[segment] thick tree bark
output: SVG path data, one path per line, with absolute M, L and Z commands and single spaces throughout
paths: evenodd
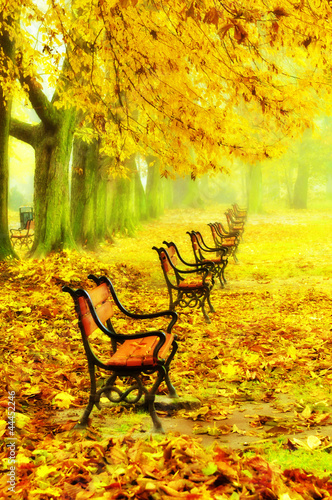
M 11 135 L 32 145 L 35 150 L 35 160 L 36 164 L 35 171 L 34 194 L 35 234 L 34 242 L 30 254 L 36 257 L 44 256 L 54 251 L 60 251 L 66 248 L 71 248 L 75 246 L 72 234 L 70 220 L 69 179 L 69 165 L 75 119 L 75 113 L 71 110 L 61 111 L 61 118 L 54 127 L 45 126 L 43 122 L 35 126 L 28 126 L 15 120 L 12 121 L 10 131 Z
M 135 159 L 135 154 L 126 161 L 126 165 L 129 169 L 130 174 L 128 178 L 116 178 L 110 181 L 108 189 L 109 204 L 109 214 L 108 227 L 111 235 L 122 234 L 120 235 L 134 236 L 137 228 L 138 222 L 136 207 L 135 188 L 135 184 L 134 180 L 137 169 Z
M 71 216 L 73 236 L 76 242 L 80 245 L 93 249 L 97 242 L 96 225 L 96 221 L 98 210 L 97 178 L 98 174 L 99 144 L 97 140 L 92 143 L 87 143 L 76 137 L 74 141 L 73 152 L 72 183 L 71 186 Z
M 15 252 L 13 251 L 9 237 L 8 220 L 8 192 L 9 166 L 8 151 L 9 129 L 11 109 L 11 102 L 4 93 L 2 86 L 0 86 L 0 260 L 15 256 Z M 3 53 L 5 58 L 0 65 L 0 79 L 6 79 L 8 69 L 7 58 L 12 60 L 14 52 L 14 44 L 10 38 L 8 33 L 5 28 L 2 15 L 0 12 L 0 25 L 3 26 L 3 30 L 0 34 L 0 49 Z
M 12 120 L 10 131 L 11 135 L 32 145 L 35 150 L 35 174 L 34 197 L 35 229 L 34 241 L 30 254 L 35 257 L 42 257 L 54 251 L 61 251 L 66 248 L 73 248 L 75 245 L 71 230 L 70 215 L 69 180 L 69 167 L 76 113 L 73 109 L 56 109 L 54 103 L 58 97 L 55 92 L 52 102 L 48 100 L 37 81 L 32 76 L 25 76 L 19 67 L 21 73 L 21 82 L 27 90 L 30 101 L 41 121 L 38 125 L 33 126 L 22 123 L 16 120 Z
M 296 209 L 307 209 L 308 192 L 309 174 L 309 166 L 307 162 L 303 161 L 298 165 L 298 170 L 297 177 L 295 182 L 294 189 L 293 202 L 292 207 Z
M 255 165 L 250 165 L 248 169 L 247 178 L 247 199 L 248 211 L 252 213 L 263 213 L 262 179 L 262 171 L 260 163 Z

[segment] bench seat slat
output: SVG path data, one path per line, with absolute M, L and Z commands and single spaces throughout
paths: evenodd
M 221 258 L 211 258 L 207 259 L 202 259 L 202 261 L 200 262 L 205 263 L 211 262 L 214 263 L 223 263 L 223 259 Z
M 121 346 L 119 346 L 115 354 L 105 363 L 109 366 L 123 367 L 128 366 L 136 367 L 145 366 L 154 366 L 157 364 L 155 359 L 153 357 L 153 351 L 160 338 L 156 336 L 146 337 L 147 338 L 129 340 L 125 341 Z M 159 358 L 164 359 L 174 339 L 174 334 L 166 334 L 166 341 L 159 351 Z
M 179 288 L 204 288 L 202 281 L 196 281 L 188 282 L 184 281 L 186 282 L 182 282 L 179 284 Z

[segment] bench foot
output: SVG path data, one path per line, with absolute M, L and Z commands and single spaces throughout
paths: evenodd
M 85 423 L 85 424 L 80 421 L 74 426 L 74 429 L 86 429 L 87 425 L 87 423 Z

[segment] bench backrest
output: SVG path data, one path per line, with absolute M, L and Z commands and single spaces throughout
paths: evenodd
M 29 232 L 30 230 L 34 230 L 35 226 L 35 221 L 30 219 L 27 222 L 26 226 L 26 230 Z
M 111 295 L 106 283 L 105 282 L 88 292 L 89 296 L 99 318 L 101 323 L 105 324 L 107 320 L 113 316 L 113 304 L 109 299 Z M 85 334 L 86 338 L 98 328 L 92 315 L 88 303 L 88 301 L 83 295 L 78 298 L 78 312 L 81 324 Z
M 160 258 L 162 266 L 165 272 L 165 273 L 169 273 L 170 271 L 174 271 L 169 261 L 169 259 L 170 259 L 172 263 L 176 268 L 178 260 L 175 248 L 172 245 L 167 248 L 167 256 L 165 252 L 166 251 L 161 251 L 160 254 Z
M 193 232 L 191 232 L 190 235 L 191 240 L 193 249 L 195 252 L 199 250 L 199 242 L 197 234 Z
M 213 240 L 216 242 L 218 242 L 218 237 L 217 232 L 215 226 L 211 224 L 210 226 L 212 234 Z

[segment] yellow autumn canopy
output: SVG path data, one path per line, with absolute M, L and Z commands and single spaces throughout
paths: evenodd
M 88 140 L 97 135 L 102 137 L 104 150 L 120 162 L 134 151 L 161 157 L 165 173 L 170 168 L 180 171 L 190 171 L 196 174 L 219 168 L 221 156 L 237 155 L 251 161 L 278 156 L 287 148 L 290 140 L 310 125 L 311 119 L 330 101 L 330 66 L 328 50 L 332 24 L 332 9 L 328 2 L 302 1 L 296 3 L 254 0 L 221 2 L 213 0 L 186 1 L 182 0 L 159 1 L 155 0 L 72 0 L 71 4 L 64 0 L 51 0 L 37 10 L 31 9 L 35 2 L 27 3 L 27 9 L 20 14 L 28 29 L 30 20 L 39 20 L 38 33 L 33 36 L 39 43 L 32 43 L 32 37 L 24 29 L 19 40 L 18 61 L 23 71 L 39 74 L 42 66 L 52 86 L 57 82 L 61 98 L 57 105 L 67 107 L 75 106 L 86 113 L 78 132 Z M 65 48 L 69 65 L 58 81 Z

